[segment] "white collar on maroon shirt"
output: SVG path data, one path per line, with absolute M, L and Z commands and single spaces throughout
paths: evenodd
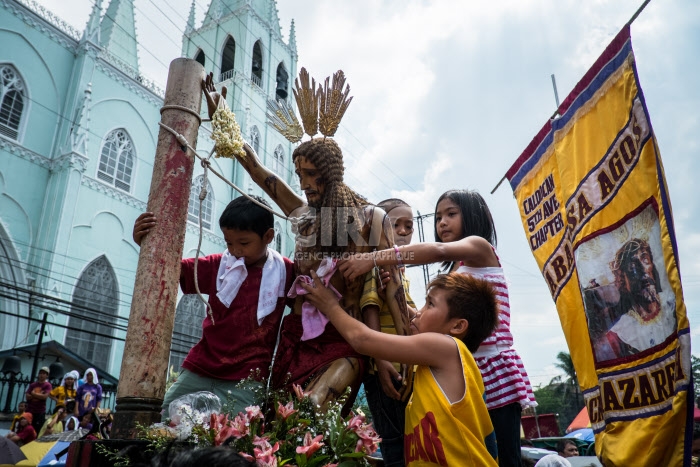
M 263 266 L 262 275 L 258 299 L 257 317 L 258 325 L 270 314 L 275 310 L 278 298 L 285 296 L 286 268 L 283 257 L 275 250 L 268 248 L 267 253 L 267 260 Z M 223 254 L 217 275 L 217 296 L 224 306 L 229 307 L 237 295 L 248 274 L 243 257 L 237 258 L 226 250 Z

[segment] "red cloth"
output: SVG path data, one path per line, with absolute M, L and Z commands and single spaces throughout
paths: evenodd
M 222 254 L 214 254 L 199 259 L 197 267 L 198 282 L 201 293 L 210 295 L 208 301 L 212 308 L 215 325 L 207 314 L 204 320 L 202 338 L 190 351 L 182 366 L 195 374 L 212 378 L 227 380 L 238 380 L 247 378 L 252 370 L 259 369 L 261 378 L 266 378 L 269 374 L 269 369 L 280 323 L 286 303 L 286 297 L 279 298 L 274 312 L 266 317 L 259 327 L 257 321 L 257 307 L 263 268 L 248 268 L 248 274 L 230 307 L 226 308 L 216 296 L 216 280 Z M 194 258 L 183 259 L 180 280 L 181 290 L 186 294 L 196 294 L 194 282 Z M 293 263 L 285 257 L 286 277 L 285 291 L 289 288 L 293 280 Z
M 33 441 L 37 438 L 37 434 L 35 430 L 31 424 L 29 424 L 15 434 L 19 437 L 23 444 L 26 444 Z
M 328 323 L 322 335 L 311 340 L 301 341 L 303 330 L 301 316 L 293 313 L 285 317 L 282 327 L 282 331 L 272 374 L 272 386 L 276 388 L 291 387 L 292 383 L 304 387 L 313 376 L 335 360 L 348 357 L 356 357 L 359 361 L 360 367 L 359 376 L 351 387 L 352 393 L 349 401 L 351 405 L 359 388 L 366 365 L 366 358 L 355 351 L 343 338 L 332 324 Z

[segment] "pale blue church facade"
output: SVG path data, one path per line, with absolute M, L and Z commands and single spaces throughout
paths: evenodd
M 139 250 L 131 239 L 133 222 L 146 208 L 158 134 L 163 91 L 140 73 L 134 13 L 135 0 L 96 1 L 84 31 L 78 31 L 30 0 L 0 0 L 0 215 L 0 350 L 36 343 L 39 321 L 46 315 L 47 340 L 55 340 L 113 376 L 119 373 L 131 300 Z M 236 114 L 244 136 L 258 152 L 262 160 L 298 192 L 299 188 L 291 162 L 292 145 L 265 123 L 266 99 L 291 97 L 291 84 L 297 72 L 297 50 L 293 22 L 286 37 L 282 36 L 275 0 L 213 0 L 202 22 L 196 23 L 194 1 L 187 24 L 183 24 L 182 56 L 198 60 L 219 85 L 228 86 L 228 103 Z M 210 173 L 208 196 L 201 208 L 203 220 L 202 255 L 223 251 L 226 247 L 218 227 L 218 218 L 229 201 L 239 194 Z M 192 296 L 182 296 L 178 304 L 170 363 L 177 368 L 199 336 L 205 307 Z M 199 236 L 199 195 L 203 169 L 196 163 L 190 205 L 184 256 L 195 256 Z M 248 194 L 264 195 L 247 174 L 230 159 L 215 159 L 212 166 Z M 276 217 L 276 237 L 272 247 L 289 256 L 295 247 L 289 223 Z M 202 128 L 198 140 L 198 150 L 206 155 L 212 147 L 207 130 Z

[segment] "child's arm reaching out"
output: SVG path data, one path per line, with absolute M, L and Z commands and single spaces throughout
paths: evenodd
M 478 236 L 469 236 L 453 242 L 437 243 L 419 243 L 367 253 L 357 253 L 348 258 L 339 262 L 339 269 L 348 280 L 353 280 L 369 272 L 375 265 L 383 266 L 400 264 L 395 253 L 397 249 L 401 257 L 401 262 L 405 264 L 427 264 L 446 261 L 462 261 L 469 266 L 476 267 L 499 267 L 499 262 L 488 241 Z
M 456 344 L 453 339 L 446 335 L 430 332 L 408 336 L 401 336 L 382 333 L 371 329 L 359 321 L 348 315 L 340 306 L 333 292 L 324 286 L 314 271 L 310 271 L 314 281 L 314 285 L 302 285 L 309 293 L 305 296 L 305 300 L 325 314 L 349 344 L 358 352 L 375 358 L 402 363 L 431 366 L 434 370 L 447 369 L 461 372 L 461 362 Z

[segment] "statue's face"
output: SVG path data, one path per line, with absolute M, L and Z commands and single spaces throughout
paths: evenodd
M 295 172 L 299 178 L 300 186 L 306 197 L 309 205 L 315 207 L 320 207 L 325 191 L 325 184 L 320 172 L 315 165 L 302 155 L 295 159 Z

